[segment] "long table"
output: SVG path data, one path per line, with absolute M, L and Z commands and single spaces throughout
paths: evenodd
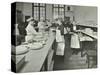
M 38 50 L 30 50 L 25 56 L 26 58 L 25 59 L 26 63 L 22 69 L 20 71 L 21 73 L 26 72 L 36 72 L 40 71 L 43 65 L 48 54 L 50 49 L 52 48 L 52 45 L 55 39 L 55 37 L 53 33 L 52 33 L 48 36 L 50 36 L 47 41 L 45 46 L 42 48 Z
M 85 32 L 81 31 L 82 33 L 92 38 L 97 40 L 98 39 L 97 35 L 88 34 Z
M 98 36 L 97 35 L 89 34 L 81 30 L 76 30 L 73 32 L 77 33 L 81 33 L 90 37 L 97 40 L 98 38 Z

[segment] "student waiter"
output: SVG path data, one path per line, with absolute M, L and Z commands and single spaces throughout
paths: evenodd
M 69 17 L 65 17 L 63 24 L 64 28 L 63 33 L 64 31 L 64 36 L 65 44 L 64 57 L 68 56 L 67 57 L 70 55 L 71 49 L 70 45 L 71 43 L 71 33 L 70 33 L 72 30 L 73 29 L 72 24 L 70 21 L 70 18 Z

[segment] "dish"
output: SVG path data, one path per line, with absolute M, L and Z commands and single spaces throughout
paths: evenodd
M 27 53 L 29 51 L 28 48 L 23 45 L 19 45 L 21 46 L 13 47 L 12 45 L 12 54 L 15 55 L 19 55 Z
M 42 35 L 39 35 L 35 36 L 35 38 L 43 38 L 43 36 Z
M 38 50 L 42 48 L 43 46 L 43 44 L 41 43 L 36 42 L 38 43 L 32 43 L 27 45 L 28 48 L 29 46 L 29 49 L 36 50 Z

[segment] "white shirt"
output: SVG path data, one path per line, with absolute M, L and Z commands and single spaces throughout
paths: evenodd
M 33 35 L 37 34 L 37 33 L 33 26 L 29 24 L 28 24 L 27 28 L 26 26 L 27 35 Z
M 27 28 L 26 26 L 27 36 L 25 38 L 26 42 L 32 41 L 37 33 L 33 26 L 30 24 L 28 24 Z

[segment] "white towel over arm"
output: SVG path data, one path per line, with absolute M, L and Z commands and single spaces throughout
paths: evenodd
M 56 36 L 57 48 L 56 55 L 60 55 L 63 56 L 64 54 L 65 43 L 64 42 L 64 36 L 62 36 L 60 30 L 56 30 Z

